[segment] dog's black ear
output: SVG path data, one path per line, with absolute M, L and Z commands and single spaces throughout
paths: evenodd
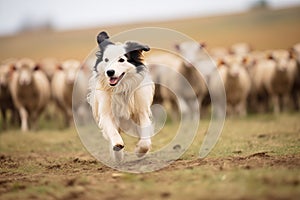
M 103 57 L 103 53 L 106 47 L 109 45 L 113 44 L 109 39 L 109 38 L 108 34 L 104 31 L 100 32 L 97 36 L 97 42 L 99 47 L 99 51 L 96 52 L 96 55 L 97 59 L 94 67 L 94 71 L 98 72 L 97 67 L 97 65 L 101 62 L 102 62 Z
M 100 43 L 107 39 L 109 39 L 109 38 L 108 34 L 104 31 L 100 32 L 97 36 L 97 42 L 99 46 L 100 44 Z
M 125 43 L 126 47 L 125 45 L 126 51 L 127 53 L 131 53 L 130 52 L 138 50 L 139 51 L 149 51 L 150 49 L 151 48 L 147 45 L 142 44 L 135 42 L 130 41 Z
M 139 72 L 143 69 L 144 63 L 143 65 L 142 51 L 149 51 L 150 49 L 150 47 L 146 45 L 135 42 L 126 42 L 125 44 L 125 48 L 126 54 L 124 55 L 128 58 L 128 62 L 129 62 L 137 67 L 137 72 Z

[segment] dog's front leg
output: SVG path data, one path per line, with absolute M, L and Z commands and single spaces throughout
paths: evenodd
M 102 129 L 103 133 L 110 143 L 110 151 L 114 161 L 118 162 L 122 161 L 124 152 L 123 154 L 124 143 L 117 129 L 117 127 L 113 119 L 110 115 L 105 115 L 100 118 L 99 125 Z
M 139 116 L 140 125 L 139 130 L 139 135 L 140 139 L 138 143 L 137 144 L 135 151 L 137 156 L 140 157 L 144 156 L 150 149 L 151 147 L 151 137 L 153 133 L 153 129 L 151 121 L 148 113 L 146 111 L 145 113 L 141 113 Z
M 123 153 L 124 143 L 118 131 L 118 127 L 111 112 L 111 107 L 110 102 L 111 102 L 108 94 L 102 91 L 97 91 L 95 94 L 95 105 L 98 105 L 94 108 L 97 109 L 97 116 L 99 120 L 98 123 L 99 126 L 102 130 L 103 136 L 109 141 L 110 145 L 110 151 L 115 161 L 121 161 L 123 157 Z

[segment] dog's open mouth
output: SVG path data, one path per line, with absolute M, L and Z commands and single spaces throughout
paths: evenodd
M 110 77 L 109 82 L 110 86 L 114 86 L 118 84 L 121 79 L 122 79 L 125 74 L 125 72 L 124 72 L 118 77 Z

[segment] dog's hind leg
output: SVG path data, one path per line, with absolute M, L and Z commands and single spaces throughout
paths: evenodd
M 142 157 L 143 156 L 150 150 L 151 146 L 151 137 L 153 134 L 153 129 L 151 121 L 148 113 L 141 113 L 139 116 L 140 125 L 139 130 L 139 135 L 140 139 L 136 146 L 135 152 L 138 157 Z

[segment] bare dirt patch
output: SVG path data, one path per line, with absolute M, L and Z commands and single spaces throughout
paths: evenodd
M 28 190 L 22 198 L 29 198 L 33 197 L 38 198 L 50 197 L 56 199 L 80 199 L 93 198 L 88 192 L 97 194 L 102 192 L 106 199 L 113 199 L 117 197 L 101 190 L 104 184 L 109 184 L 116 187 L 120 187 L 123 192 L 128 187 L 123 180 L 142 181 L 150 178 L 151 174 L 140 174 L 135 177 L 129 174 L 116 171 L 103 165 L 93 158 L 89 156 L 83 155 L 74 157 L 66 155 L 60 155 L 45 153 L 32 153 L 25 155 L 10 154 L 2 153 L 0 156 L 0 195 L 4 195 L 4 197 L 11 197 L 5 195 Z M 179 159 L 167 167 L 159 171 L 152 174 L 154 180 L 158 179 L 162 182 L 168 183 L 172 178 L 161 174 L 177 173 L 186 170 L 191 171 L 199 169 L 220 172 L 231 172 L 241 170 L 249 170 L 264 169 L 275 170 L 279 168 L 290 170 L 297 170 L 300 166 L 300 154 L 296 155 L 274 155 L 268 152 L 259 152 L 246 156 L 233 156 L 222 158 L 212 158 L 188 160 Z M 285 184 L 294 187 L 299 187 L 300 181 L 300 177 L 288 178 L 283 180 L 273 179 L 271 175 L 260 178 L 263 183 L 271 186 Z M 32 188 L 42 188 L 50 188 L 42 196 L 35 192 L 31 193 Z M 167 191 L 162 191 L 158 197 L 164 199 L 170 198 L 172 193 Z

